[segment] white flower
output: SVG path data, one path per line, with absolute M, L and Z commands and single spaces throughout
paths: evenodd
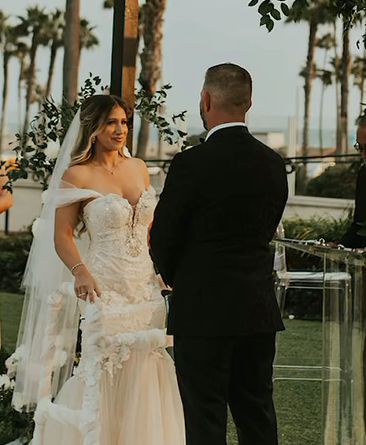
M 63 350 L 61 350 L 57 349 L 54 355 L 53 362 L 53 368 L 60 368 L 65 365 L 65 364 L 67 360 L 67 353 Z
M 24 355 L 25 347 L 26 346 L 22 345 L 18 348 L 17 348 L 15 352 L 5 361 L 5 365 L 8 371 L 8 373 L 7 373 L 10 378 L 14 377 L 16 373 L 17 365 L 19 361 L 23 356 Z
M 33 236 L 36 237 L 37 235 L 37 231 L 39 231 L 40 218 L 36 218 L 33 223 L 31 228 Z
M 41 197 L 41 203 L 44 204 L 45 204 L 47 198 L 48 190 L 46 190 L 42 192 Z
M 60 147 L 59 140 L 57 139 L 56 141 L 50 140 L 48 142 L 47 147 L 44 151 L 45 154 L 47 159 L 49 160 L 56 159 L 58 155 Z
M 295 316 L 293 315 L 289 315 L 288 319 L 289 317 L 289 320 L 294 320 L 295 318 Z
M 13 408 L 17 411 L 20 412 L 22 412 L 22 407 L 23 409 L 24 403 L 22 397 L 20 393 L 14 393 L 12 403 Z
M 1 388 L 6 391 L 7 390 L 12 389 L 12 383 L 8 375 L 4 374 L 2 375 L 0 375 L 0 388 Z

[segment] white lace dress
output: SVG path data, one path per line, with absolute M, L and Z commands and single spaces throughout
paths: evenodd
M 90 245 L 85 262 L 102 293 L 101 299 L 94 305 L 86 305 L 85 318 L 82 324 L 83 339 L 81 361 L 73 376 L 66 382 L 53 403 L 45 398 L 39 405 L 35 417 L 37 428 L 34 438 L 34 445 L 87 445 L 183 445 L 185 441 L 183 412 L 175 374 L 174 364 L 166 350 L 167 339 L 164 327 L 166 314 L 164 301 L 161 295 L 147 247 L 147 228 L 152 219 L 155 203 L 155 193 L 151 186 L 148 191 L 143 192 L 137 205 L 133 207 L 127 200 L 115 194 L 97 196 L 84 207 L 84 218 L 90 238 Z

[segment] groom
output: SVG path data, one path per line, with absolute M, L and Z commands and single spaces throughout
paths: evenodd
M 234 64 L 221 64 L 208 69 L 201 94 L 200 109 L 202 120 L 208 132 L 205 142 L 176 155 L 172 162 L 155 214 L 151 232 L 152 255 L 165 283 L 173 288 L 167 332 L 175 336 L 174 348 L 177 376 L 185 414 L 187 445 L 226 445 L 227 409 L 229 404 L 238 432 L 239 443 L 244 445 L 277 445 L 276 417 L 272 399 L 272 371 L 275 352 L 275 334 L 283 327 L 274 292 L 269 244 L 280 220 L 287 200 L 287 181 L 284 163 L 279 155 L 250 135 L 245 124 L 245 116 L 251 105 L 252 82 L 250 74 L 244 69 Z

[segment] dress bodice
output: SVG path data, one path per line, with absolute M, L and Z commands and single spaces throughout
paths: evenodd
M 146 245 L 147 228 L 152 219 L 156 202 L 154 189 L 150 186 L 148 190 L 143 191 L 136 205 L 131 205 L 127 199 L 117 194 L 112 193 L 95 198 L 84 206 L 84 219 L 92 243 L 101 242 L 120 242 L 132 237 L 136 240 Z M 137 256 L 142 251 L 142 245 L 139 252 L 128 252 L 133 256 Z M 123 247 L 123 244 L 118 246 Z
M 102 293 L 103 313 L 109 319 L 107 323 L 108 329 L 119 331 L 131 331 L 137 329 L 147 329 L 151 326 L 156 324 L 156 315 L 161 320 L 163 308 L 162 299 L 149 252 L 147 240 L 147 231 L 152 218 L 156 203 L 154 188 L 150 187 L 142 193 L 139 200 L 135 206 L 131 205 L 128 200 L 116 194 L 99 195 L 84 206 L 84 219 L 90 240 L 90 244 L 85 260 L 88 269 L 97 283 Z M 115 327 L 113 321 L 117 321 Z

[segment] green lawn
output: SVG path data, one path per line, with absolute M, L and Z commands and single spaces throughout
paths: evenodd
M 321 445 L 321 407 L 322 397 L 320 381 L 306 381 L 274 380 L 274 399 L 277 413 L 279 437 L 279 445 Z M 322 350 L 322 334 L 320 322 L 296 320 L 285 320 L 286 331 L 279 333 L 278 338 L 276 364 L 321 366 Z M 287 375 L 291 377 L 319 377 L 319 373 L 302 375 L 301 371 L 288 371 Z
M 10 353 L 14 351 L 16 344 L 18 328 L 20 320 L 21 313 L 23 301 L 23 295 L 4 293 L 0 293 L 0 311 L 2 348 L 3 348 Z
M 274 381 L 274 396 L 278 419 L 279 445 L 320 445 L 321 441 L 321 383 L 317 382 L 278 380 Z M 286 331 L 278 335 L 277 363 L 312 364 L 318 366 L 321 362 L 321 324 L 317 322 L 294 320 L 285 320 Z M 2 345 L 9 353 L 15 349 L 16 340 L 22 305 L 22 296 L 13 294 L 0 293 L 0 308 L 2 339 Z M 231 418 L 229 416 L 228 435 L 228 445 L 237 445 L 236 431 Z

